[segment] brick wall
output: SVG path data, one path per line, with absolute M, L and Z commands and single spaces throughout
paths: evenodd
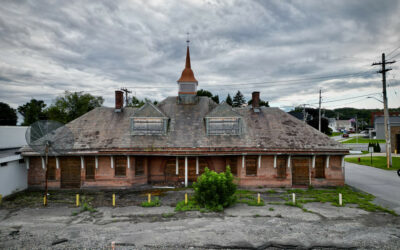
M 141 176 L 135 176 L 135 156 L 130 156 L 130 168 L 126 168 L 126 176 L 115 176 L 115 157 L 114 160 L 114 168 L 111 168 L 111 156 L 98 156 L 98 168 L 95 169 L 95 176 L 94 180 L 86 180 L 85 176 L 86 172 L 85 168 L 80 168 L 81 188 L 95 187 L 110 188 L 127 188 L 136 185 L 140 185 L 150 183 L 165 183 L 166 179 L 165 175 L 165 165 L 167 161 L 168 157 L 144 157 L 144 174 Z M 242 165 L 242 156 L 237 156 L 237 183 L 241 186 L 287 187 L 292 187 L 292 167 L 286 166 L 286 178 L 277 178 L 278 169 L 274 167 L 274 156 L 261 156 L 261 164 L 258 168 L 258 157 L 257 160 L 257 168 L 255 176 L 246 176 L 246 160 L 243 168 Z M 344 178 L 342 166 L 342 156 L 330 156 L 328 168 L 324 167 L 325 173 L 325 178 L 315 179 L 315 171 L 310 164 L 311 178 L 311 185 L 316 187 L 329 186 L 340 186 L 344 185 Z M 40 157 L 30 157 L 30 167 L 28 173 L 28 183 L 29 187 L 44 187 L 45 174 Z M 226 159 L 222 156 L 202 157 L 207 161 L 209 169 L 219 172 L 225 171 L 226 165 Z M 61 178 L 61 173 L 60 169 L 56 169 L 56 180 L 49 181 L 49 187 L 54 188 L 60 188 Z M 180 161 L 179 174 L 177 177 L 172 176 L 167 180 L 175 182 L 182 182 L 182 171 L 184 171 L 184 161 Z

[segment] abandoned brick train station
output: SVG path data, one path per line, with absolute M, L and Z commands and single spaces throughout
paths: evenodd
M 349 150 L 308 125 L 277 108 L 259 107 L 259 91 L 252 94 L 252 106 L 233 108 L 225 103 L 217 104 L 209 98 L 196 96 L 198 83 L 194 76 L 190 63 L 189 47 L 187 46 L 186 65 L 178 82 L 179 90 L 178 96 L 166 98 L 157 105 L 148 102 L 140 108 L 123 107 L 123 92 L 116 91 L 115 108 L 101 107 L 93 110 L 66 125 L 74 135 L 74 147 L 64 155 L 49 158 L 48 169 L 49 188 L 88 188 L 92 187 L 107 188 L 125 188 L 145 184 L 176 185 L 187 185 L 196 180 L 206 167 L 217 172 L 223 171 L 229 165 L 240 186 L 290 187 L 295 186 L 337 186 L 344 185 L 343 159 Z M 26 147 L 22 153 L 26 160 L 28 171 L 28 187 L 43 187 L 45 183 L 45 169 L 44 158 Z

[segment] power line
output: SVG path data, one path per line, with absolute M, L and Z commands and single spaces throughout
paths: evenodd
M 388 56 L 400 48 L 400 46 L 394 49 L 389 53 L 386 55 Z

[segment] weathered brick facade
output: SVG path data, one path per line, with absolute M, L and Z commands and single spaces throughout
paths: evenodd
M 167 159 L 172 157 L 152 156 L 144 157 L 145 161 L 143 175 L 136 175 L 135 172 L 136 167 L 135 162 L 135 156 L 130 156 L 130 167 L 126 166 L 126 176 L 115 176 L 115 165 L 112 169 L 111 156 L 98 156 L 98 165 L 95 171 L 94 179 L 86 179 L 85 167 L 80 166 L 80 188 L 126 188 L 146 184 L 163 184 L 175 184 L 182 185 L 184 182 L 184 173 L 185 169 L 183 157 L 179 157 L 179 166 L 178 175 L 166 178 L 165 167 Z M 255 186 L 272 187 L 292 187 L 292 165 L 286 166 L 286 176 L 282 178 L 278 178 L 278 168 L 274 164 L 274 155 L 263 155 L 259 160 L 260 166 L 257 161 L 256 176 L 246 176 L 246 156 L 236 156 L 236 166 L 237 172 L 233 173 L 237 178 L 237 182 L 239 186 L 248 187 Z M 304 156 L 310 160 L 309 168 L 310 182 L 307 184 L 315 187 L 336 186 L 340 186 L 344 185 L 344 178 L 342 164 L 342 156 L 329 156 L 329 166 L 324 167 L 325 178 L 315 178 L 315 169 L 312 165 L 312 156 Z M 41 157 L 30 157 L 29 163 L 28 180 L 29 187 L 44 187 L 45 179 L 45 172 Z M 225 171 L 226 167 L 226 157 L 222 156 L 209 156 L 200 158 L 207 163 L 209 169 L 219 172 Z M 59 167 L 55 171 L 55 180 L 48 180 L 49 188 L 61 188 L 61 169 L 64 163 L 60 160 Z M 291 155 L 291 164 L 296 157 Z M 78 156 L 70 156 L 75 157 L 81 158 Z

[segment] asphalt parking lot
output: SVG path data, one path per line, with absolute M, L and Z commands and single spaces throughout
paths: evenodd
M 398 249 L 400 245 L 400 217 L 384 212 L 370 212 L 357 208 L 352 203 L 340 208 L 327 203 L 306 203 L 303 208 L 284 205 L 275 205 L 269 202 L 264 206 L 256 207 L 243 204 L 238 204 L 219 213 L 202 213 L 197 211 L 175 212 L 172 197 L 170 203 L 166 203 L 159 207 L 146 208 L 128 204 L 114 208 L 110 206 L 98 206 L 94 212 L 87 211 L 81 212 L 81 208 L 74 207 L 74 204 L 64 204 L 56 203 L 47 207 L 40 206 L 8 207 L 3 206 L 0 210 L 0 249 L 110 249 L 113 241 L 117 249 L 338 249 Z M 179 200 L 185 190 L 172 192 Z M 138 193 L 138 199 L 146 198 Z

